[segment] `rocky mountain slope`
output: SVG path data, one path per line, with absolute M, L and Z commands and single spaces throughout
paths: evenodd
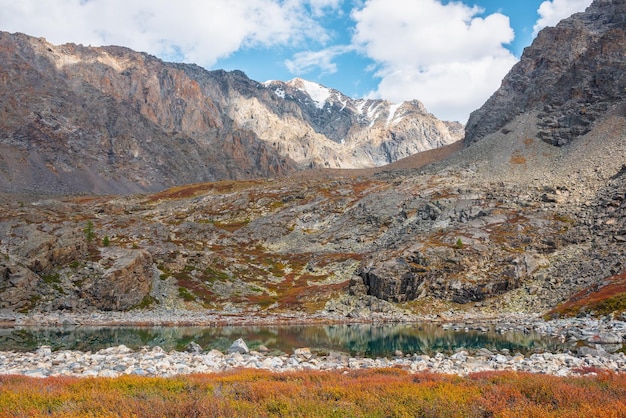
M 151 56 L 119 47 L 94 48 L 70 44 L 58 46 L 21 34 L 0 33 L 0 190 L 8 192 L 63 193 L 122 193 L 159 190 L 172 185 L 214 180 L 276 177 L 305 168 L 321 167 L 346 168 L 382 165 L 417 152 L 454 142 L 462 137 L 463 129 L 459 124 L 441 122 L 431 115 L 417 101 L 395 105 L 382 101 L 354 101 L 337 92 L 303 80 L 262 84 L 249 79 L 242 72 L 207 71 L 197 66 L 165 63 Z
M 392 302 L 415 312 L 431 313 L 455 309 L 476 309 L 488 314 L 511 311 L 546 312 L 581 289 L 605 283 L 624 269 L 626 230 L 626 175 L 622 171 L 594 194 L 561 187 L 495 182 L 475 182 L 476 170 L 456 168 L 418 175 L 410 169 L 359 176 L 333 174 L 268 180 L 230 181 L 182 186 L 151 195 L 18 201 L 12 196 L 3 201 L 0 222 L 0 308 L 24 311 L 57 311 L 122 310 L 139 307 L 161 309 L 209 309 L 228 313 L 301 311 L 364 318 L 377 312 L 395 312 Z
M 563 146 L 590 131 L 597 120 L 601 120 L 607 112 L 622 111 L 625 104 L 626 80 L 626 3 L 622 0 L 596 0 L 587 10 L 562 21 L 555 27 L 548 27 L 541 31 L 530 47 L 526 48 L 520 61 L 503 80 L 501 88 L 478 110 L 472 113 L 468 122 L 465 142 L 469 145 L 500 129 L 509 130 L 505 125 L 521 114 L 537 112 L 536 125 L 533 129 L 538 137 L 549 144 Z
M 545 313 L 574 296 L 579 299 L 609 292 L 614 305 L 622 308 L 626 246 L 626 106 L 609 93 L 596 99 L 608 106 L 605 112 L 594 111 L 594 121 L 563 144 L 545 140 L 541 120 L 554 95 L 537 96 L 535 105 L 516 114 L 505 102 L 499 116 L 493 100 L 511 94 L 508 81 L 474 117 L 494 113 L 492 129 L 482 134 L 470 129 L 463 150 L 454 144 L 402 160 L 390 166 L 366 170 L 312 170 L 274 179 L 201 183 L 176 187 L 155 194 L 115 197 L 44 199 L 4 196 L 0 213 L 0 308 L 33 311 L 151 308 L 158 309 L 209 309 L 224 313 L 302 311 L 362 319 L 381 313 L 392 319 L 399 309 L 423 313 L 475 311 L 482 315 L 501 315 L 507 312 Z M 543 47 L 556 68 L 577 67 L 562 95 L 567 98 L 573 85 L 583 85 L 590 68 L 602 61 L 604 74 L 622 68 L 625 43 L 613 44 L 614 37 L 600 37 L 594 53 L 582 53 L 570 64 L 571 51 L 555 52 L 578 43 L 544 44 L 550 38 L 542 33 L 520 60 L 526 62 Z M 584 34 L 592 20 L 601 34 L 604 22 L 610 27 L 624 0 L 595 0 L 586 12 L 574 16 L 556 28 L 576 28 Z M 298 96 L 285 85 L 270 83 L 266 94 Z M 307 97 L 329 104 L 328 97 L 309 93 Z M 543 85 L 543 73 L 537 73 L 538 85 Z

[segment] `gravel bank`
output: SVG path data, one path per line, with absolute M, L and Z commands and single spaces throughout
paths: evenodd
M 40 347 L 36 352 L 26 353 L 0 352 L 0 373 L 24 375 L 34 377 L 66 376 L 89 377 L 117 377 L 123 375 L 158 376 L 165 377 L 184 374 L 221 372 L 241 368 L 264 369 L 276 372 L 298 371 L 351 370 L 378 368 L 400 368 L 413 372 L 430 372 L 463 375 L 477 372 L 505 370 L 567 376 L 593 373 L 603 370 L 618 372 L 626 372 L 626 358 L 623 353 L 579 356 L 568 353 L 547 353 L 530 355 L 494 353 L 483 348 L 471 356 L 464 350 L 451 355 L 437 354 L 433 356 L 421 355 L 398 356 L 393 358 L 354 358 L 336 352 L 325 356 L 316 356 L 308 348 L 296 349 L 292 355 L 268 356 L 258 352 L 235 352 L 223 353 L 214 349 L 207 353 L 167 352 L 158 347 L 133 351 L 122 345 L 102 350 L 95 353 L 72 351 L 52 351 L 46 346 Z

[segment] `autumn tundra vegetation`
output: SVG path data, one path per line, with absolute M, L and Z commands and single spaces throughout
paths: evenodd
M 289 416 L 312 417 L 626 417 L 626 379 L 624 375 L 586 369 L 587 376 L 562 378 L 545 375 L 504 372 L 477 373 L 464 377 L 426 373 L 412 374 L 396 368 L 358 371 L 272 373 L 267 371 L 243 370 L 234 372 L 169 378 L 156 378 L 129 376 L 114 379 L 96 378 L 89 379 L 58 377 L 43 379 L 13 376 L 0 376 L 0 417 L 228 417 L 235 416 L 258 417 Z

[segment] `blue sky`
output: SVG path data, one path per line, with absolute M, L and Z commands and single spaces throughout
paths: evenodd
M 541 27 L 554 25 L 561 19 L 586 8 L 592 0 L 215 0 L 0 0 L 0 30 L 44 37 L 56 44 L 71 42 L 97 46 L 115 44 L 150 53 L 168 61 L 191 62 L 209 69 L 241 70 L 257 81 L 284 80 L 300 77 L 337 89 L 354 98 L 381 98 L 396 102 L 415 99 L 422 101 L 430 112 L 442 119 L 466 122 L 470 112 L 479 107 L 498 87 L 502 78 L 515 63 Z

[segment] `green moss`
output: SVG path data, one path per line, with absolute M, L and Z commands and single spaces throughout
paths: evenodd
M 46 275 L 42 275 L 41 277 L 44 282 L 44 283 L 48 284 L 61 283 L 60 276 L 61 275 L 57 272 Z
M 133 308 L 136 309 L 145 309 L 149 308 L 155 304 L 159 304 L 159 301 L 150 295 L 146 295 L 139 304 L 138 304 Z
M 58 292 L 64 295 L 66 295 L 67 294 L 65 290 L 58 284 L 56 283 L 54 283 L 51 285 L 53 289 L 54 289 Z
M 269 270 L 274 276 L 279 277 L 284 277 L 285 273 L 284 269 L 286 268 L 286 264 L 282 262 L 278 261 L 268 258 L 265 259 L 265 264 L 269 266 Z
M 185 301 L 191 302 L 196 300 L 195 296 L 188 291 L 189 290 L 185 288 L 181 286 L 181 287 L 178 288 L 179 297 L 180 297 Z
M 220 281 L 224 282 L 230 280 L 230 276 L 227 273 L 223 271 L 217 270 L 211 267 L 207 267 L 203 272 L 204 276 L 204 280 L 212 283 L 216 281 Z
M 29 302 L 27 306 L 25 306 L 18 310 L 19 313 L 23 313 L 24 314 L 28 313 L 41 301 L 42 297 L 38 294 L 34 294 L 29 298 Z
M 250 223 L 250 219 L 246 219 L 241 221 L 237 221 L 226 223 L 228 222 L 214 221 L 212 222 L 215 227 L 221 229 L 225 230 L 229 232 L 234 232 L 246 226 Z
M 158 264 L 156 268 L 162 272 L 159 276 L 161 280 L 167 280 L 172 275 L 170 270 L 163 264 Z
M 569 215 L 561 214 L 557 214 L 554 214 L 554 220 L 564 223 L 575 224 L 575 220 L 568 216 Z
M 616 312 L 622 312 L 626 311 L 626 293 L 622 293 L 606 299 L 599 302 L 594 306 L 590 306 L 587 310 L 592 311 L 598 316 L 602 316 L 610 314 Z

